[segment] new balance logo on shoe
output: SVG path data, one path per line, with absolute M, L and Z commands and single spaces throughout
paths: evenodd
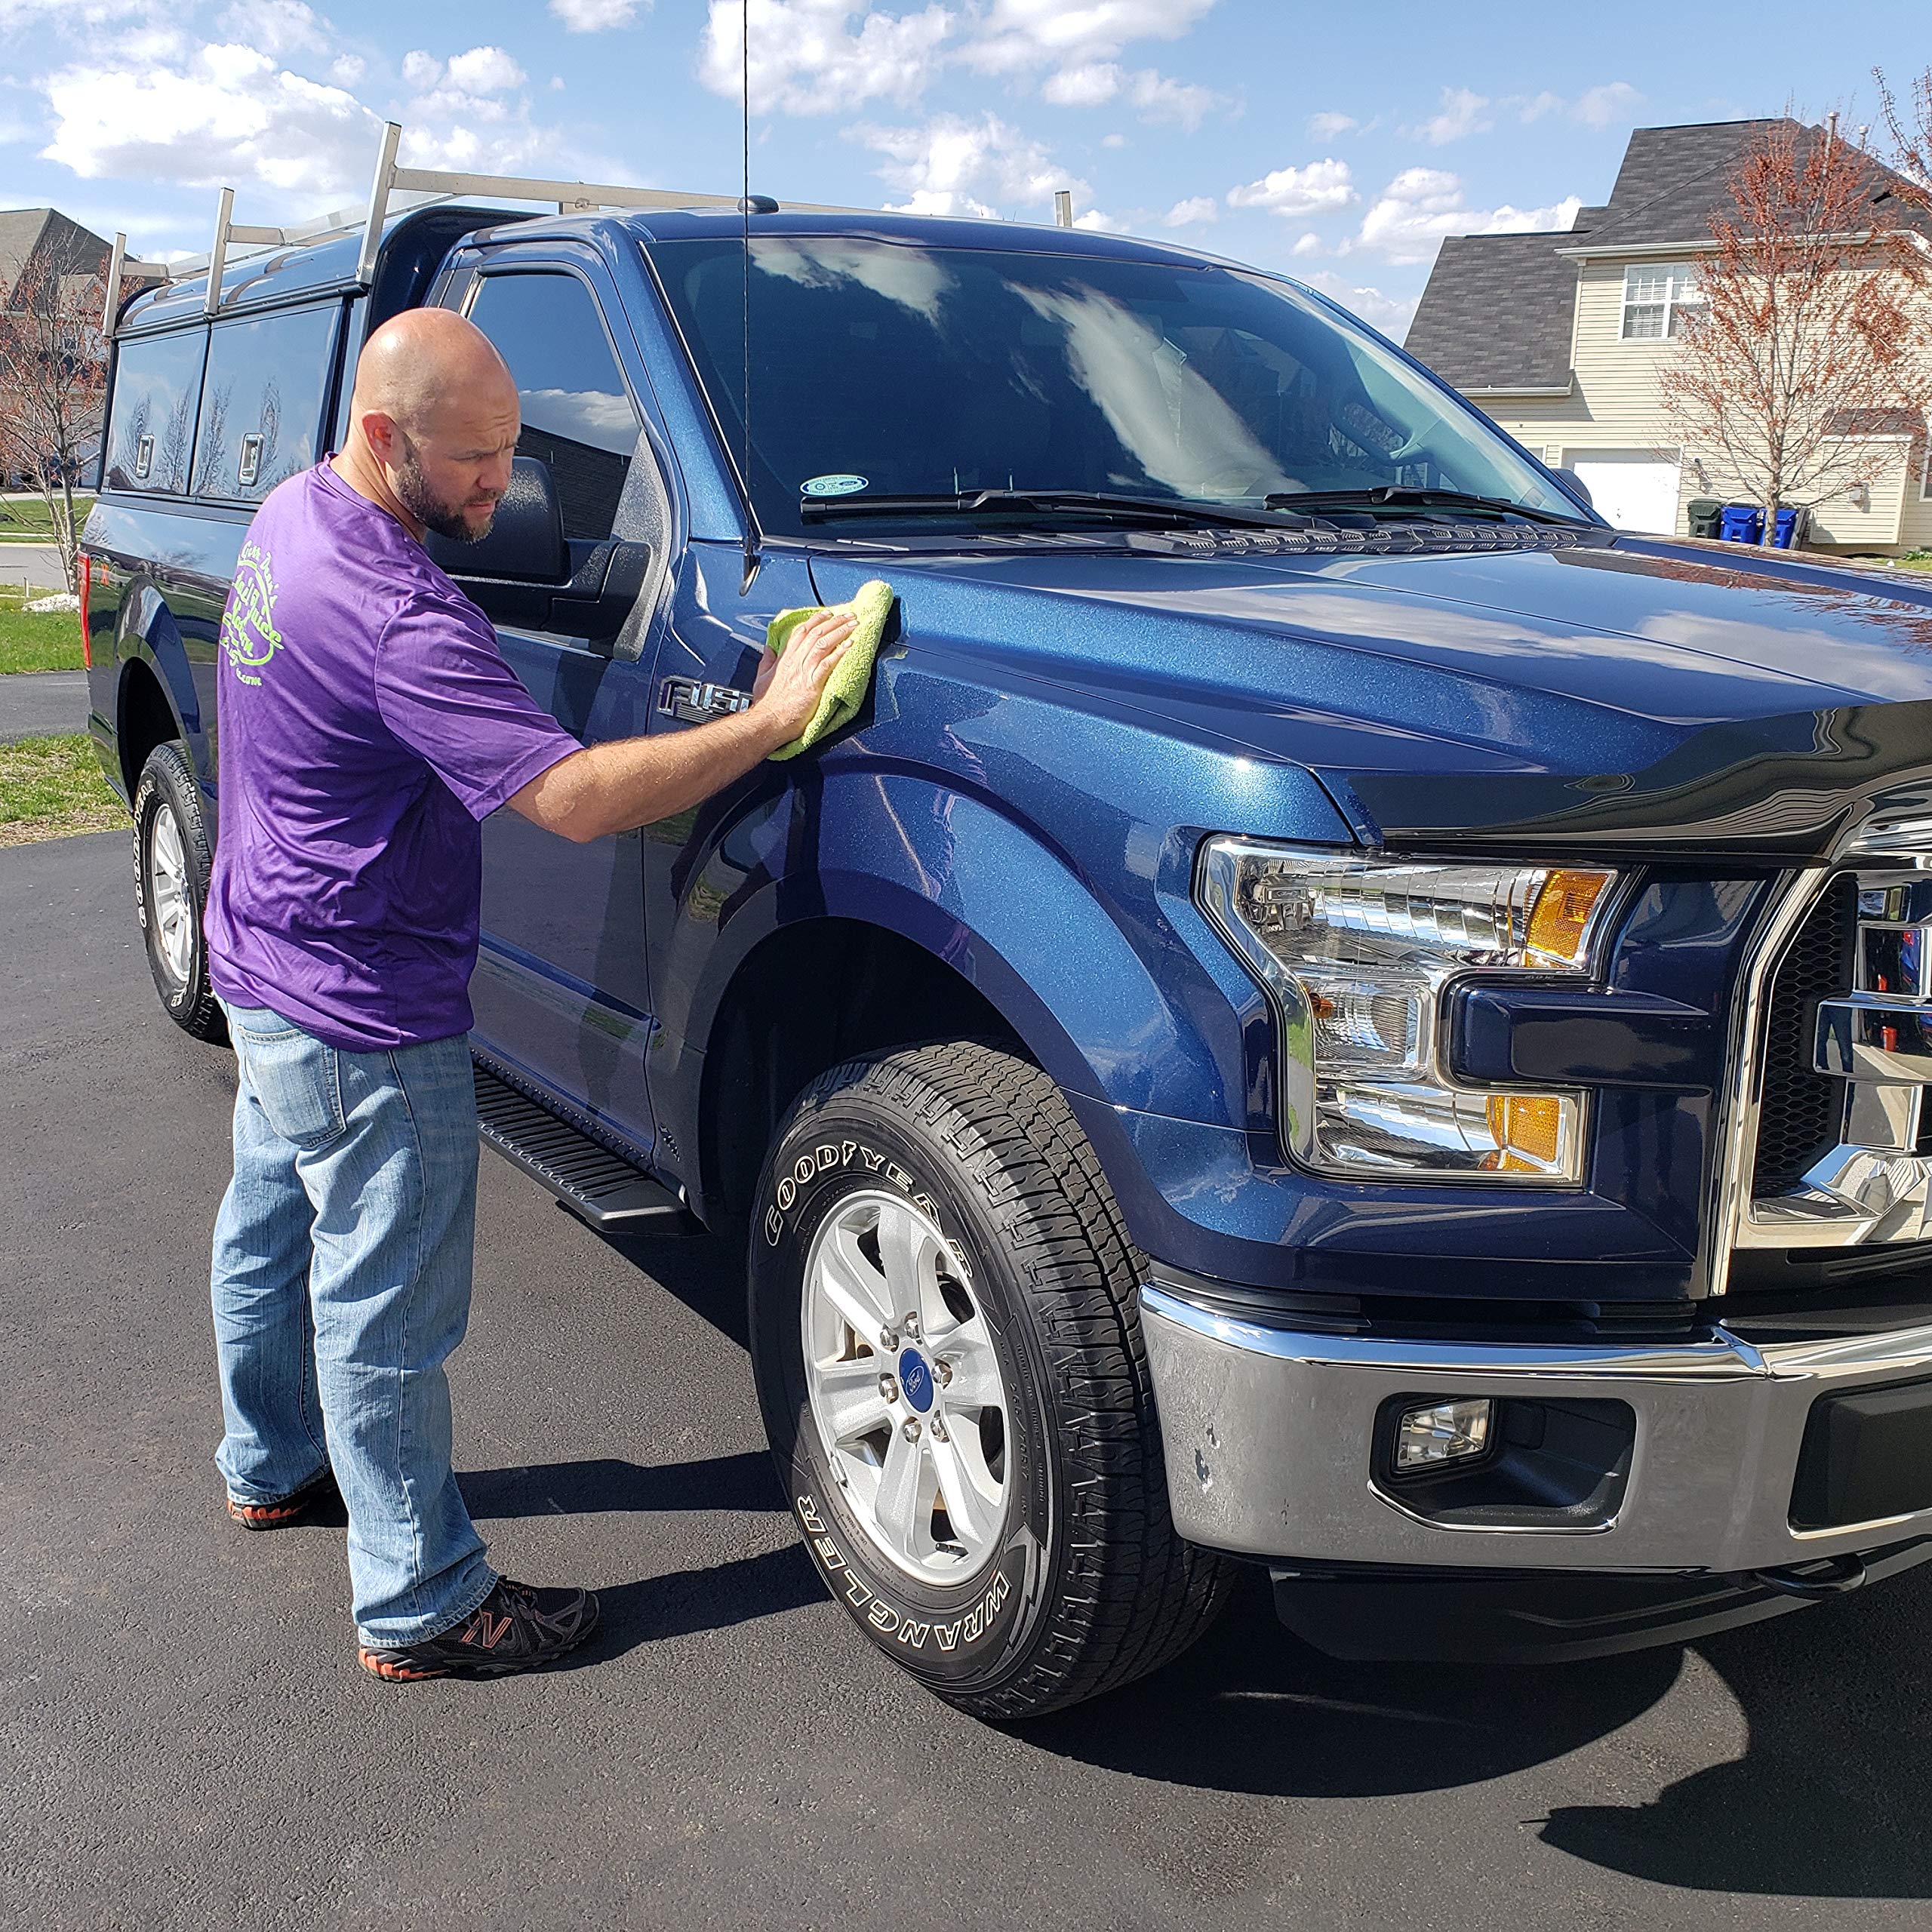
M 493 1618 L 486 1608 L 479 1612 L 465 1640 L 488 1650 L 494 1650 L 501 1640 L 513 1628 L 513 1619 L 507 1615 Z

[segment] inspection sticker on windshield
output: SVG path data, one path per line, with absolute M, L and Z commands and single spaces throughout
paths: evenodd
M 801 494 L 808 497 L 838 497 L 862 492 L 870 486 L 868 478 L 849 472 L 819 475 L 801 484 Z

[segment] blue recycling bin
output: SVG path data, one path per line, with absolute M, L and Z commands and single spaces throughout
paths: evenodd
M 1776 512 L 1774 542 L 1775 547 L 1788 549 L 1792 547 L 1799 515 L 1797 508 L 1781 508 Z
M 1745 505 L 1731 504 L 1725 506 L 1721 514 L 1720 535 L 1722 540 L 1755 545 L 1761 543 L 1763 528 L 1763 514 L 1761 508 Z

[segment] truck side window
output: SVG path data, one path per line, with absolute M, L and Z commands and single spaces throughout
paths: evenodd
M 124 336 L 117 344 L 110 428 L 106 441 L 106 488 L 175 494 L 187 491 L 208 339 L 206 327 L 198 326 L 149 336 Z
M 610 536 L 641 426 L 593 296 L 586 285 L 567 272 L 499 273 L 482 277 L 469 311 L 470 318 L 491 339 L 511 370 L 519 392 L 523 420 L 517 454 L 541 459 L 552 469 L 567 538 L 600 540 Z
M 198 496 L 254 503 L 315 460 L 322 401 L 331 370 L 340 303 L 332 301 L 320 306 L 286 310 L 251 320 L 220 322 L 213 328 L 195 445 L 192 490 Z

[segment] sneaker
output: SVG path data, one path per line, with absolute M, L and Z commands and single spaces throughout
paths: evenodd
M 325 1467 L 318 1475 L 290 1496 L 271 1503 L 244 1503 L 230 1497 L 226 1500 L 226 1510 L 229 1517 L 250 1531 L 266 1531 L 289 1525 L 301 1520 L 317 1505 L 334 1498 L 337 1493 L 332 1470 Z
M 408 1645 L 358 1648 L 362 1667 L 381 1677 L 395 1681 L 413 1681 L 454 1675 L 495 1676 L 539 1668 L 554 1662 L 587 1640 L 598 1626 L 599 1607 L 595 1595 L 580 1589 L 537 1589 L 502 1578 L 482 1604 L 457 1625 L 433 1637 Z

